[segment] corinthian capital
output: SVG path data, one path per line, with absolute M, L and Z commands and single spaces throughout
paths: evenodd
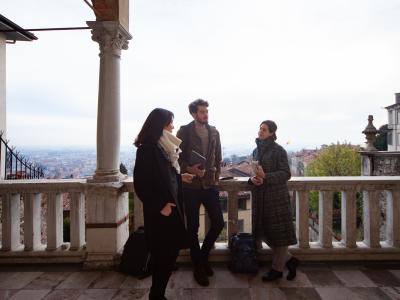
M 129 32 L 124 29 L 118 22 L 114 21 L 88 21 L 87 23 L 91 29 L 92 36 L 92 40 L 99 43 L 100 50 L 100 54 L 105 54 L 110 53 L 114 55 L 120 56 L 122 50 L 127 50 L 129 41 L 132 37 Z

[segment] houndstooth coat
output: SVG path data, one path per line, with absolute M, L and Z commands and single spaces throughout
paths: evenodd
M 294 226 L 287 183 L 291 176 L 286 151 L 272 139 L 268 139 L 263 141 L 257 139 L 257 147 L 253 153 L 253 159 L 258 160 L 266 175 L 263 185 L 259 187 L 255 186 L 253 191 L 252 222 L 253 233 L 256 239 L 265 241 L 269 246 L 276 247 L 292 245 L 297 243 Z M 248 183 L 252 184 L 250 179 Z

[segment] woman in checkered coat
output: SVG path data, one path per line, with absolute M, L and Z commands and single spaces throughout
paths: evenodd
M 288 246 L 297 243 L 293 221 L 287 182 L 291 176 L 290 169 L 288 163 L 287 154 L 283 147 L 275 142 L 277 126 L 273 121 L 268 120 L 261 123 L 256 141 L 257 147 L 253 153 L 253 159 L 259 162 L 255 169 L 255 175 L 249 179 L 249 183 L 254 185 L 253 214 L 253 233 L 256 239 L 266 242 L 272 250 L 273 256 L 272 267 L 270 271 L 263 275 L 263 281 L 272 281 L 282 277 L 285 266 L 289 269 L 287 280 L 293 280 L 296 275 L 296 268 L 299 263 L 297 259 L 289 254 L 288 250 Z

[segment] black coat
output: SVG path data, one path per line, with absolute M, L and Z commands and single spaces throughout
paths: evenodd
M 263 185 L 254 188 L 254 196 L 252 205 L 252 217 L 253 233 L 257 239 L 263 240 L 270 246 L 276 247 L 292 245 L 297 243 L 289 194 L 287 183 L 291 176 L 287 155 L 283 147 L 282 147 L 270 139 L 260 155 L 258 153 L 260 149 L 256 149 L 253 153 L 253 158 L 258 159 L 266 175 Z M 252 184 L 250 179 L 248 183 Z
M 136 156 L 136 160 L 134 170 L 134 186 L 136 194 L 143 203 L 144 221 L 146 240 L 150 250 L 175 249 L 187 248 L 187 236 L 185 226 L 185 220 L 183 203 L 182 186 L 181 176 L 173 169 L 164 152 L 157 144 L 143 144 L 138 147 Z M 162 215 L 160 212 L 167 203 L 175 203 L 177 206 L 172 208 L 172 214 L 167 217 Z M 178 185 L 178 191 L 176 198 L 173 189 L 177 187 L 174 186 L 172 176 L 176 176 L 176 181 Z

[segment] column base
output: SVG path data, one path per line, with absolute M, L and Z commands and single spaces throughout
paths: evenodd
M 86 259 L 83 264 L 83 269 L 86 270 L 106 270 L 115 269 L 118 267 L 120 259 L 120 254 L 115 254 L 103 253 L 105 254 L 97 253 L 89 253 Z
M 119 172 L 109 171 L 97 171 L 96 169 L 96 171 L 92 178 L 90 178 L 86 181 L 89 183 L 101 183 L 118 182 L 123 181 L 128 178 L 128 176 Z

